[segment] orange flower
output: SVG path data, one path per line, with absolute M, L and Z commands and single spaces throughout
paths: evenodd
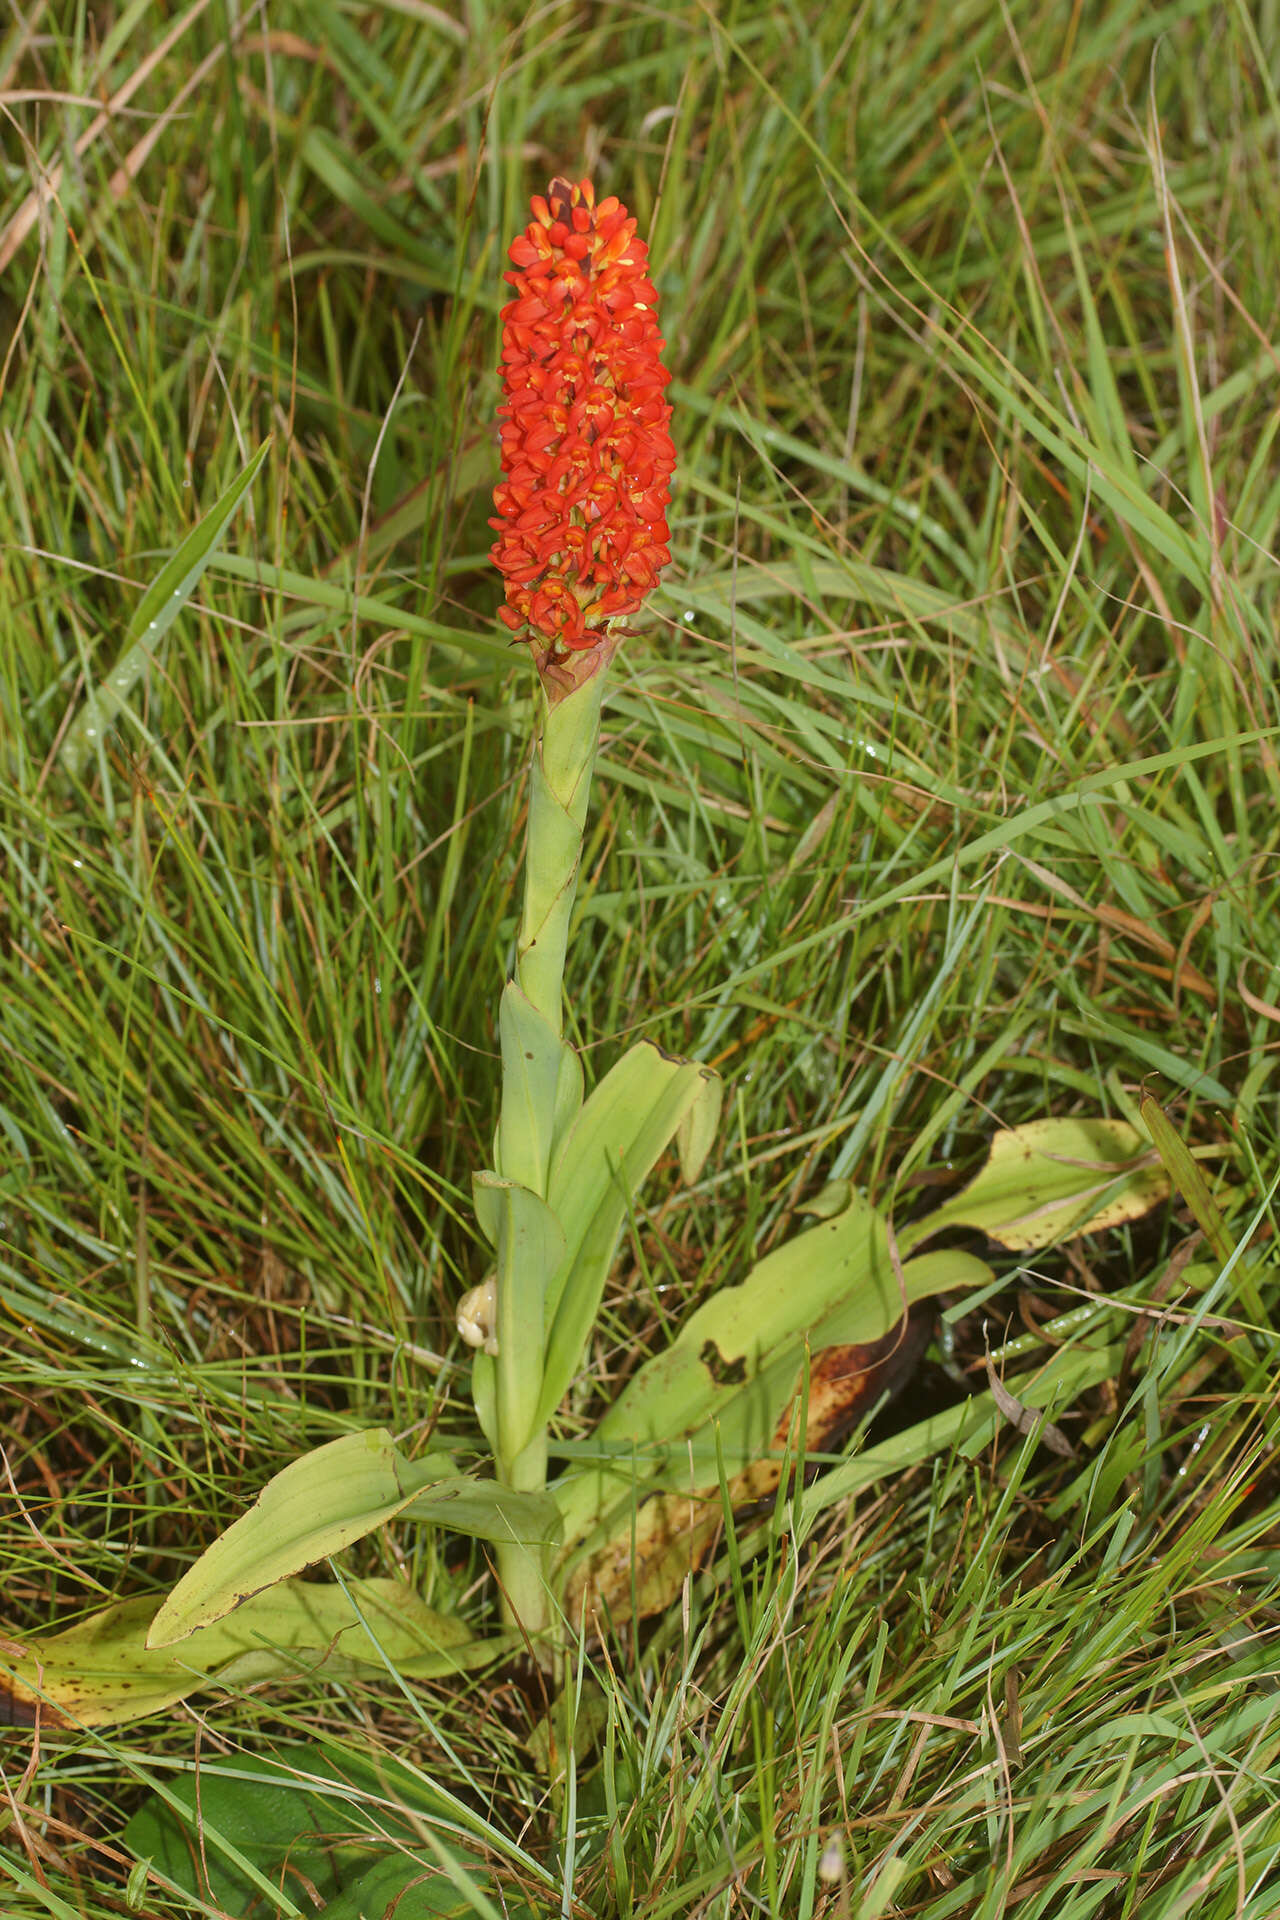
M 533 221 L 509 248 L 514 270 L 504 275 L 517 295 L 503 310 L 502 470 L 506 478 L 496 486 L 493 559 L 505 578 L 506 602 L 499 614 L 515 634 L 533 642 L 541 663 L 555 665 L 604 641 L 603 623 L 635 613 L 670 559 L 666 517 L 675 460 L 664 389 L 670 376 L 662 365 L 655 290 L 647 275 L 647 248 L 625 208 L 612 196 L 597 203 L 592 185 L 558 178 L 532 202 Z

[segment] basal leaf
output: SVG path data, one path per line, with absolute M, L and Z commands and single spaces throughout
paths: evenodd
M 565 1517 L 567 1547 L 571 1549 L 621 1500 L 634 1501 L 634 1489 L 715 1487 L 721 1458 L 734 1475 L 773 1451 L 779 1422 L 799 1386 L 806 1363 L 830 1348 L 868 1348 L 898 1324 L 912 1303 L 946 1289 L 980 1286 L 991 1279 L 989 1268 L 963 1254 L 932 1255 L 895 1268 L 884 1221 L 868 1201 L 852 1193 L 843 1212 L 800 1234 L 762 1260 L 740 1285 L 719 1290 L 691 1315 L 670 1347 L 643 1366 L 599 1423 L 592 1440 L 601 1452 L 596 1464 L 567 1472 L 553 1488 Z
M 972 1227 L 1013 1251 L 1032 1251 L 1136 1218 L 1170 1196 L 1170 1182 L 1157 1156 L 1132 1126 L 1117 1119 L 1093 1118 L 1038 1121 L 995 1134 L 986 1165 L 961 1193 L 898 1233 L 899 1246 L 904 1253 L 945 1228 Z
M 247 1750 L 203 1760 L 198 1772 L 174 1776 L 130 1818 L 122 1838 L 131 1851 L 204 1909 L 210 1904 L 229 1914 L 253 1914 L 255 1920 L 289 1920 L 322 1904 L 325 1920 L 434 1920 L 438 1917 L 529 1915 L 528 1907 L 495 1905 L 484 1889 L 493 1883 L 480 1851 L 460 1850 L 458 1828 L 468 1823 L 467 1811 L 452 1795 L 429 1784 L 418 1770 L 381 1753 L 376 1762 L 333 1741 L 275 1747 L 268 1755 Z
M 563 1530 L 559 1507 L 549 1494 L 514 1491 L 495 1482 L 467 1476 L 454 1476 L 431 1486 L 404 1509 L 404 1517 L 498 1544 L 550 1545 Z
M 155 1598 L 147 1595 L 115 1604 L 60 1632 L 26 1640 L 12 1660 L 0 1656 L 0 1720 L 32 1725 L 38 1711 L 44 1726 L 119 1725 L 166 1708 L 212 1685 L 245 1686 L 319 1664 L 337 1675 L 356 1665 L 382 1667 L 388 1659 L 404 1674 L 428 1679 L 482 1664 L 504 1649 L 501 1641 L 476 1642 L 465 1624 L 426 1606 L 406 1583 L 385 1578 L 334 1584 L 286 1581 L 250 1598 L 224 1619 L 190 1633 L 176 1646 L 148 1646 L 148 1631 L 158 1610 Z
M 396 1449 L 389 1434 L 382 1429 L 345 1435 L 293 1462 L 269 1481 L 251 1508 L 229 1527 L 190 1568 L 157 1612 L 148 1641 L 153 1649 L 171 1645 L 231 1612 L 250 1597 L 337 1552 L 401 1512 L 429 1484 L 454 1473 L 451 1458 L 440 1453 L 412 1464 Z
M 691 1185 L 697 1180 L 718 1132 L 722 1106 L 723 1084 L 719 1077 L 708 1073 L 698 1088 L 677 1129 L 676 1138 L 682 1177 L 686 1185 Z

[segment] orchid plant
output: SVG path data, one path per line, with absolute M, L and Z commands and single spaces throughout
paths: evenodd
M 524 896 L 513 975 L 502 993 L 499 1015 L 503 1080 L 493 1168 L 475 1182 L 477 1216 L 496 1257 L 496 1273 L 463 1299 L 458 1329 L 477 1349 L 472 1394 L 502 1484 L 516 1491 L 542 1491 L 547 1475 L 547 1426 L 577 1370 L 597 1312 L 619 1226 L 609 1148 L 624 1152 L 637 1143 L 601 1124 L 606 1081 L 584 1115 L 582 1063 L 561 1032 L 565 961 L 608 668 L 627 617 L 637 612 L 669 558 L 666 512 L 675 460 L 654 289 L 635 221 L 615 197 L 597 202 L 592 185 L 558 178 L 532 203 L 533 221 L 510 249 L 515 297 L 503 311 L 502 483 L 496 489 L 493 558 L 506 583 L 502 620 L 531 645 L 543 698 L 532 776 Z M 646 1047 L 634 1052 L 628 1102 L 670 1102 L 676 1129 L 718 1102 L 715 1081 Z M 532 1632 L 547 1627 L 546 1574 L 536 1558 L 515 1543 L 499 1553 L 506 1608 Z M 692 1176 L 715 1126 L 712 1116 L 685 1168 Z
M 250 1684 L 304 1667 L 392 1666 L 404 1676 L 436 1677 L 522 1652 L 552 1666 L 573 1635 L 666 1606 L 733 1506 L 767 1496 L 805 1451 L 828 1448 L 872 1408 L 908 1354 L 915 1303 L 992 1284 L 991 1268 L 968 1251 L 924 1248 L 941 1230 L 965 1225 L 1008 1247 L 1029 1250 L 1136 1215 L 1170 1192 L 1166 1168 L 1134 1126 L 1110 1119 L 1047 1122 L 997 1136 L 988 1164 L 960 1195 L 894 1234 L 888 1217 L 846 1183 L 835 1183 L 812 1203 L 817 1222 L 697 1306 L 671 1345 L 638 1368 L 565 1469 L 550 1477 L 551 1441 L 560 1405 L 583 1364 L 620 1239 L 645 1180 L 673 1146 L 686 1184 L 695 1183 L 716 1135 L 722 1089 L 714 1072 L 642 1041 L 623 1053 L 588 1094 L 580 1055 L 564 1034 L 564 976 L 608 672 L 626 631 L 670 559 L 666 514 L 675 464 L 655 292 L 636 222 L 618 200 L 557 177 L 510 250 L 513 298 L 503 311 L 502 481 L 496 489 L 493 558 L 505 581 L 504 624 L 529 647 L 541 694 L 531 773 L 523 900 L 512 970 L 498 1001 L 502 1086 L 491 1167 L 474 1176 L 475 1211 L 491 1267 L 457 1306 L 477 1420 L 493 1469 L 469 1471 L 441 1450 L 410 1459 L 384 1430 L 349 1433 L 288 1465 L 157 1605 L 154 1595 L 121 1600 L 65 1631 L 14 1649 L 5 1688 L 10 1716 L 52 1724 L 112 1724 L 166 1708 L 201 1686 Z M 299 1574 L 391 1520 L 451 1528 L 491 1546 L 502 1619 L 492 1633 L 429 1606 L 405 1582 L 379 1578 L 302 1581 Z M 1117 1359 L 1111 1345 L 1083 1342 L 1071 1366 L 1027 1379 L 1015 1404 L 1025 1410 L 1104 1374 Z M 995 1384 L 965 1412 L 969 1437 L 1009 1414 L 1010 1393 Z M 873 1471 L 922 1454 L 905 1443 Z

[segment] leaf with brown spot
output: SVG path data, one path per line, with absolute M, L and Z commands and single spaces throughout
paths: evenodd
M 716 1546 L 723 1525 L 725 1506 L 723 1491 L 716 1482 L 697 1490 L 662 1493 L 644 1501 L 606 1540 L 572 1569 L 563 1592 L 568 1618 L 575 1624 L 584 1619 L 589 1629 L 662 1612 L 674 1601 L 686 1576 L 703 1565 Z M 769 1455 L 750 1464 L 728 1481 L 728 1505 L 738 1513 L 774 1498 L 783 1474 L 802 1456 L 832 1453 L 885 1395 L 897 1391 L 914 1368 L 931 1335 L 936 1315 L 932 1308 L 913 1308 L 907 1318 L 874 1342 L 824 1349 L 812 1361 L 806 1387 L 787 1404 L 776 1426 Z M 806 1418 L 802 1449 L 797 1449 L 793 1425 L 802 1398 Z
M 672 1345 L 640 1370 L 596 1428 L 597 1459 L 566 1473 L 551 1489 L 565 1517 L 564 1589 L 575 1609 L 584 1599 L 621 1617 L 630 1612 L 634 1544 L 637 1603 L 643 1613 L 669 1600 L 684 1573 L 708 1551 L 720 1522 L 722 1468 L 736 1505 L 766 1498 L 777 1488 L 793 1408 L 808 1376 L 806 1451 L 829 1452 L 872 1406 L 895 1374 L 914 1360 L 917 1318 L 902 1332 L 904 1310 L 942 1291 L 970 1291 L 993 1280 L 989 1267 L 961 1251 L 938 1251 L 903 1263 L 897 1259 L 886 1223 L 866 1199 L 848 1191 L 840 1211 L 766 1256 L 739 1286 L 721 1289 L 691 1315 Z

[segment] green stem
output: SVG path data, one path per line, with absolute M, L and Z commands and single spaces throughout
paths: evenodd
M 605 673 L 602 667 L 583 685 L 554 705 L 544 705 L 543 724 L 535 760 L 530 802 L 524 906 L 517 944 L 516 978 L 525 994 L 559 1037 L 562 1025 L 563 982 L 569 925 L 576 894 L 583 836 L 599 732 Z
M 498 1180 L 526 1190 L 525 1215 L 533 1208 L 529 1193 L 545 1201 L 555 1144 L 581 1102 L 581 1074 L 576 1054 L 562 1039 L 564 974 L 569 927 L 576 895 L 606 674 L 604 662 L 584 683 L 554 702 L 544 697 L 541 729 L 532 770 L 524 890 L 514 978 L 504 990 L 500 1023 L 504 1075 L 496 1154 Z M 516 1490 L 541 1492 L 546 1487 L 547 1439 L 545 1423 L 529 1431 L 525 1411 L 540 1401 L 546 1332 L 540 1308 L 555 1269 L 550 1236 L 531 1233 L 520 1257 L 500 1257 L 497 1296 L 496 1418 L 495 1461 L 499 1481 Z M 497 1549 L 505 1615 L 545 1645 L 552 1616 L 543 1551 L 513 1542 Z M 549 1249 L 540 1257 L 528 1257 L 534 1244 Z
M 515 973 L 504 994 L 502 1016 L 503 1090 L 497 1152 L 499 1173 L 545 1197 L 555 1139 L 576 1106 L 580 1091 L 576 1056 L 562 1041 L 564 969 L 569 927 L 575 900 L 605 682 L 603 666 L 582 685 L 553 704 L 544 700 L 542 723 L 531 779 L 524 899 L 518 936 Z

